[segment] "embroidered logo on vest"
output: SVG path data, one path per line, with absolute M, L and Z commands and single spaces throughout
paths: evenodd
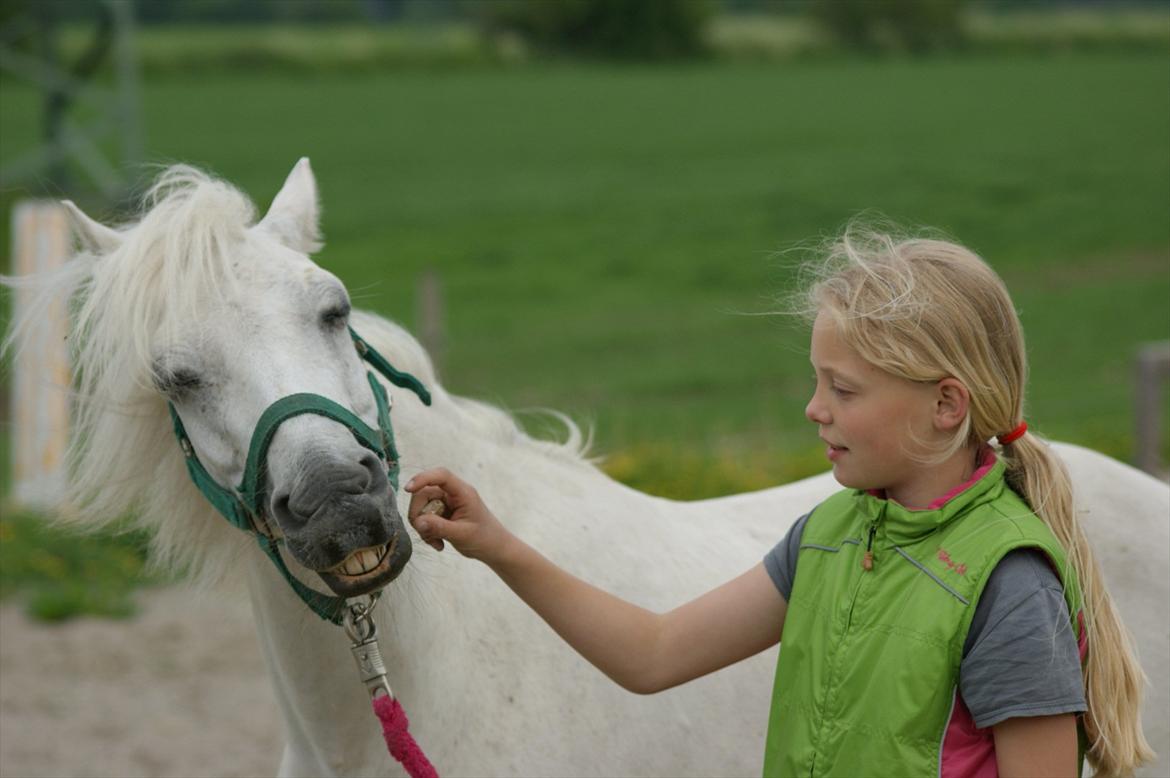
M 944 549 L 940 548 L 938 552 L 938 559 L 944 563 L 946 567 L 961 576 L 965 575 L 967 568 L 966 564 L 959 563 L 955 563 L 951 558 L 948 552 Z

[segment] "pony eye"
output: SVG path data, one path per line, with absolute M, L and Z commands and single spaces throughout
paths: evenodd
M 199 374 L 194 371 L 186 369 L 179 369 L 175 370 L 156 370 L 153 377 L 156 388 L 162 393 L 172 397 L 177 397 L 202 387 L 203 383 Z
M 322 325 L 332 328 L 339 327 L 345 324 L 348 320 L 350 313 L 350 306 L 347 304 L 343 305 L 336 305 L 325 310 L 321 315 L 321 321 Z

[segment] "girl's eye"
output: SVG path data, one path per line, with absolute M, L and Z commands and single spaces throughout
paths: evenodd
M 837 386 L 832 386 L 831 389 L 834 394 L 840 397 L 844 397 L 853 394 L 853 392 L 847 389 Z

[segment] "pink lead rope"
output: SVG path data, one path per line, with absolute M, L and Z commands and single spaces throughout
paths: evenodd
M 403 766 L 410 778 L 438 778 L 438 774 L 408 730 L 409 722 L 401 705 L 393 696 L 386 675 L 386 671 L 377 640 L 377 629 L 372 617 L 372 612 L 381 592 L 377 591 L 366 597 L 364 602 L 355 599 L 348 602 L 342 625 L 351 640 L 351 649 L 362 680 L 370 694 L 373 709 L 381 724 L 383 736 L 391 755 Z
M 372 702 L 373 708 L 382 725 L 383 735 L 391 755 L 403 766 L 410 778 L 438 778 L 438 774 L 408 730 L 409 724 L 408 718 L 398 700 L 387 694 L 375 697 Z

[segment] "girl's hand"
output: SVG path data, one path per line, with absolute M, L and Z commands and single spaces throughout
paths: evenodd
M 408 515 L 410 521 L 425 542 L 440 551 L 444 549 L 444 541 L 450 541 L 462 555 L 491 564 L 501 556 L 513 537 L 485 505 L 475 489 L 445 468 L 435 468 L 418 474 L 408 481 L 404 488 L 412 494 Z M 436 498 L 447 506 L 446 517 L 433 513 L 421 513 L 425 505 Z

